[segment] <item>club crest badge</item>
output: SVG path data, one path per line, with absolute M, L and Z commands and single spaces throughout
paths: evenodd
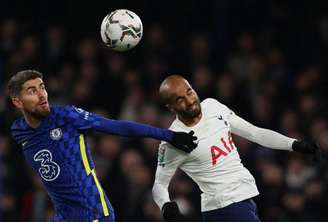
M 164 167 L 165 167 L 165 153 L 166 149 L 164 147 L 160 147 L 158 151 L 158 165 Z
M 59 140 L 62 136 L 62 130 L 59 128 L 54 128 L 56 129 L 52 129 L 50 132 L 50 137 L 54 140 Z

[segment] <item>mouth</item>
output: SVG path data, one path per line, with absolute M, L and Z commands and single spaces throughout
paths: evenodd
M 195 103 L 193 104 L 190 106 L 189 107 L 190 112 L 191 111 L 197 109 L 197 104 Z
M 41 106 L 44 106 L 49 104 L 47 103 L 49 102 L 45 101 L 38 104 Z

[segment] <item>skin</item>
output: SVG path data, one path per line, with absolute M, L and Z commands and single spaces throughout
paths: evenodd
M 188 81 L 181 76 L 177 75 L 171 75 L 164 80 L 160 86 L 159 93 L 162 98 L 165 102 L 165 105 L 171 112 L 176 114 L 179 120 L 183 122 L 187 126 L 193 126 L 197 124 L 200 120 L 202 116 L 200 102 L 199 98 L 197 94 L 191 86 Z
M 40 77 L 35 79 L 29 80 L 22 85 L 22 89 L 18 95 L 11 98 L 13 104 L 17 108 L 23 113 L 25 119 L 29 126 L 33 128 L 37 128 L 40 124 L 43 119 L 50 113 L 50 109 L 48 101 L 48 94 L 46 90 L 44 82 Z

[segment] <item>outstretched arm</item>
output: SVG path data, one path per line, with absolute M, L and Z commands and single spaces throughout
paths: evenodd
M 304 141 L 300 141 L 293 138 L 287 137 L 281 134 L 271 130 L 257 127 L 253 125 L 245 120 L 234 114 L 232 114 L 229 119 L 230 121 L 232 133 L 236 134 L 260 145 L 274 149 L 293 151 L 299 152 L 301 153 L 313 155 L 313 160 L 317 162 L 321 162 L 321 152 L 319 147 L 315 144 L 309 143 Z
M 274 149 L 287 150 L 292 151 L 292 145 L 293 143 L 296 139 L 288 137 L 274 131 L 268 129 L 260 128 L 255 126 L 238 116 L 234 114 L 232 114 L 229 120 L 231 125 L 231 129 L 232 133 L 247 139 L 253 142 L 260 144 L 260 145 Z
M 126 137 L 150 137 L 155 139 L 162 140 L 169 142 L 171 142 L 173 137 L 173 131 L 166 129 L 159 128 L 155 127 L 145 124 L 138 123 L 130 121 L 120 120 L 115 120 L 109 119 L 102 117 L 98 116 L 95 120 L 92 128 L 97 131 L 115 135 Z
M 73 106 L 65 106 L 62 112 L 68 122 L 81 131 L 93 130 L 111 134 L 126 137 L 134 137 L 139 138 L 148 137 L 156 139 L 165 141 L 171 144 L 176 148 L 188 153 L 190 153 L 197 145 L 194 141 L 198 138 L 192 135 L 195 133 L 191 130 L 189 133 L 183 132 L 175 132 L 167 129 L 159 128 L 148 125 L 130 121 L 118 120 L 114 120 L 106 118 Z
M 195 133 L 192 131 L 188 133 L 182 132 L 175 132 L 167 129 L 159 128 L 148 125 L 130 121 L 118 120 L 113 120 L 98 116 L 95 119 L 95 120 L 92 128 L 97 131 L 103 132 L 115 135 L 127 137 L 148 137 L 168 142 L 178 149 L 182 150 L 189 153 L 197 146 L 194 141 L 198 138 L 192 135 Z

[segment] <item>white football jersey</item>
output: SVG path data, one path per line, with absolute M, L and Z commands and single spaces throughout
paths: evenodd
M 173 122 L 170 129 L 174 131 L 181 131 L 188 132 L 193 129 L 197 138 L 198 147 L 188 154 L 174 148 L 168 142 L 162 142 L 159 147 L 158 164 L 155 183 L 162 184 L 164 189 L 166 189 L 177 168 L 179 168 L 192 178 L 198 185 L 203 193 L 201 196 L 202 204 L 202 211 L 208 211 L 224 207 L 232 203 L 241 201 L 255 196 L 259 194 L 254 178 L 248 170 L 242 164 L 236 147 L 232 140 L 229 119 L 234 113 L 227 107 L 214 99 L 207 99 L 201 102 L 202 116 L 200 121 L 194 126 L 188 127 L 178 119 Z M 168 194 L 159 195 L 154 199 L 160 207 L 169 200 Z M 153 191 L 161 193 L 163 190 L 158 189 Z

